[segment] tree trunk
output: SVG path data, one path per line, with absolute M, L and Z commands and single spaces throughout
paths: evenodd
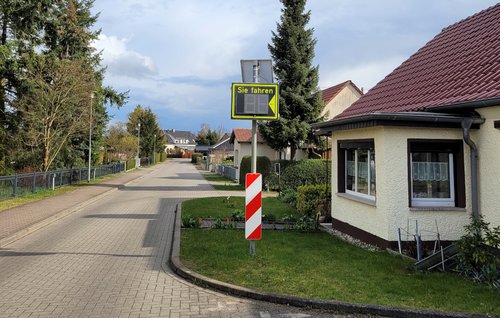
M 290 147 L 290 160 L 294 160 L 296 152 L 296 148 L 295 144 L 291 144 Z
M 5 91 L 4 82 L 3 84 L 4 76 L 6 74 L 2 74 L 1 78 L 0 89 L 0 121 L 3 125 L 6 122 L 6 118 L 5 114 L 6 108 Z M 1 45 L 6 45 L 7 41 L 7 33 L 8 19 L 6 15 L 7 10 L 6 12 L 5 10 L 2 22 L 2 28 L 1 41 Z
M 43 163 L 43 171 L 45 171 L 45 172 L 49 170 L 49 150 L 47 145 L 44 146 Z

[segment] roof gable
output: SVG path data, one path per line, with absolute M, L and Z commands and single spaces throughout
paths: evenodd
M 500 22 L 500 3 L 446 28 L 434 38 L 343 112 L 334 119 L 365 115 L 370 113 L 385 112 L 407 112 L 437 110 L 442 107 L 478 101 L 486 101 L 500 97 Z
M 346 87 L 350 85 L 357 91 L 358 91 L 360 95 L 363 95 L 363 91 L 358 88 L 351 80 L 347 80 L 347 81 L 322 90 L 322 99 L 325 105 L 327 104 L 333 99 Z
M 231 143 L 234 143 L 235 140 L 240 143 L 251 143 L 252 134 L 252 130 L 247 128 L 235 128 L 232 133 L 231 136 Z M 264 143 L 264 139 L 263 138 L 259 132 L 257 132 L 257 142 L 260 143 Z
M 173 143 L 175 143 L 175 140 L 188 140 L 190 144 L 196 144 L 195 139 L 196 137 L 192 132 L 188 131 L 182 131 L 173 129 L 169 129 L 164 131 L 166 136 L 167 136 L 168 142 Z

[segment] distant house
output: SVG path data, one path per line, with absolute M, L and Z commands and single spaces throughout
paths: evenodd
M 324 105 L 324 109 L 321 114 L 321 116 L 325 116 L 325 120 L 329 120 L 341 113 L 350 106 L 356 101 L 363 95 L 363 91 L 356 86 L 351 80 L 349 80 L 344 82 L 322 90 L 322 97 Z
M 470 215 L 481 215 L 494 226 L 500 225 L 500 105 L 500 3 L 490 8 L 446 28 L 347 109 L 328 122 L 314 125 L 318 132 L 332 137 L 334 159 L 332 165 L 332 209 L 333 227 L 365 241 L 382 246 L 396 245 L 399 227 L 414 235 L 418 221 L 420 233 L 424 233 L 423 240 L 435 240 L 438 231 L 441 240 L 452 241 L 463 235 L 463 226 L 468 224 Z
M 234 144 L 233 148 L 234 166 L 239 168 L 242 158 L 246 156 L 252 156 L 251 148 L 252 130 L 244 128 L 237 128 L 233 130 L 230 139 L 230 143 Z M 268 146 L 263 138 L 259 132 L 257 135 L 257 156 L 265 156 L 272 160 L 276 160 L 278 154 L 275 150 Z
M 358 88 L 350 79 L 344 82 L 322 90 L 322 99 L 325 107 L 320 115 L 325 117 L 325 120 L 330 120 L 344 111 L 363 95 L 363 90 Z M 319 149 L 317 150 L 323 152 L 322 157 L 326 159 L 331 159 L 331 146 L 329 141 L 327 149 Z
M 234 146 L 234 163 L 235 167 L 239 167 L 241 160 L 244 156 L 251 156 L 251 141 L 252 133 L 251 129 L 241 128 L 235 128 L 231 135 L 230 141 Z M 273 149 L 269 146 L 258 131 L 257 140 L 257 156 L 266 156 L 272 161 L 281 159 L 290 159 L 290 148 L 286 149 L 280 153 L 280 152 Z M 307 151 L 300 149 L 296 151 L 294 160 L 299 160 L 307 158 Z
M 196 146 L 195 135 L 189 131 L 184 131 L 173 129 L 169 129 L 164 131 L 167 138 L 166 150 L 167 152 L 172 151 L 176 149 L 193 152 Z
M 234 152 L 234 145 L 231 141 L 231 136 L 227 132 L 220 140 L 217 144 L 214 145 L 209 148 L 209 153 L 212 154 L 220 154 L 224 156 L 225 157 L 229 156 L 233 156 Z

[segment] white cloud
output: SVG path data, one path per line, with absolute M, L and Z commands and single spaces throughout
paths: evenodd
M 174 127 L 182 122 L 185 126 L 194 125 L 193 130 L 199 128 L 199 123 L 208 122 L 213 128 L 221 124 L 227 127 L 244 125 L 246 121 L 233 121 L 229 120 L 230 98 L 230 79 L 240 80 L 240 59 L 271 58 L 267 46 L 271 41 L 271 34 L 280 18 L 282 5 L 280 1 L 258 0 L 204 0 L 122 0 L 118 6 L 116 0 L 100 0 L 94 2 L 94 12 L 100 14 L 96 28 L 102 29 L 104 33 L 96 43 L 96 47 L 103 50 L 104 65 L 108 65 L 105 82 L 121 91 L 130 90 L 130 104 L 113 113 L 119 119 L 126 120 L 126 113 L 137 104 L 150 107 L 158 113 L 164 127 Z M 309 27 L 314 28 L 314 35 L 317 40 L 314 64 L 320 66 L 320 87 L 324 88 L 351 79 L 366 91 L 372 87 L 446 26 L 494 4 L 498 0 L 385 0 L 381 1 L 365 0 L 309 0 L 306 7 L 312 11 Z M 210 122 L 210 117 L 220 121 Z
M 400 56 L 393 56 L 385 59 L 352 65 L 347 65 L 337 68 L 320 67 L 320 87 L 323 89 L 343 82 L 347 80 L 351 80 L 360 88 L 364 88 L 365 93 L 402 63 L 408 57 Z
M 127 44 L 128 40 L 123 38 L 119 38 L 115 36 L 107 36 L 101 32 L 98 39 L 94 43 L 95 48 L 99 51 L 102 51 L 103 64 L 109 68 L 107 70 L 109 75 L 140 78 L 150 75 L 156 75 L 157 71 L 152 59 L 137 52 L 131 50 L 127 48 Z
M 251 2 L 178 0 L 161 1 L 147 0 L 143 1 L 125 0 L 117 7 L 113 1 L 95 3 L 103 19 L 103 29 L 107 33 L 130 39 L 127 44 L 134 50 L 147 50 L 148 54 L 155 62 L 159 73 L 166 77 L 181 77 L 190 76 L 208 79 L 219 79 L 239 74 L 239 60 L 253 58 L 269 58 L 267 47 L 271 37 L 271 30 L 275 29 L 275 23 L 280 17 L 280 3 L 266 0 L 256 0 Z

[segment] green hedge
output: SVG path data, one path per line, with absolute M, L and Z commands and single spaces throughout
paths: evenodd
M 161 152 L 160 157 L 160 161 L 162 162 L 166 160 L 167 158 L 167 153 L 163 152 Z
M 257 172 L 262 174 L 263 181 L 263 185 L 265 185 L 269 176 L 271 172 L 271 162 L 269 158 L 265 156 L 257 156 Z M 241 159 L 239 174 L 239 181 L 242 186 L 245 186 L 245 178 L 246 174 L 251 172 L 251 156 L 246 156 Z
M 197 164 L 197 162 L 198 164 L 203 157 L 203 154 L 201 153 L 193 153 L 191 157 L 191 163 Z
M 271 190 L 275 190 L 276 191 L 280 190 L 281 177 L 283 173 L 288 167 L 297 163 L 297 161 L 285 160 L 277 160 L 272 162 L 271 172 L 269 177 L 268 180 L 268 184 Z M 275 172 L 275 166 L 278 162 L 280 164 L 281 176 L 278 176 Z M 297 190 L 293 188 L 294 192 Z M 283 189 L 282 186 L 281 189 Z
M 298 186 L 309 185 L 324 185 L 330 183 L 331 173 L 331 162 L 320 159 L 305 159 L 298 161 L 280 161 L 281 167 L 281 173 L 279 185 L 278 184 L 278 178 L 273 171 L 273 175 L 270 179 L 270 185 L 271 189 L 283 191 L 288 190 L 292 190 L 297 191 Z
M 324 185 L 313 185 L 299 186 L 297 190 L 297 202 L 296 200 L 297 211 L 303 214 L 311 217 L 315 217 L 317 213 L 323 215 L 327 215 L 329 210 L 330 205 L 329 204 L 331 196 L 330 192 L 330 188 L 323 184 Z
M 132 169 L 136 167 L 136 160 L 134 159 L 130 159 L 126 161 L 126 169 L 128 170 Z

